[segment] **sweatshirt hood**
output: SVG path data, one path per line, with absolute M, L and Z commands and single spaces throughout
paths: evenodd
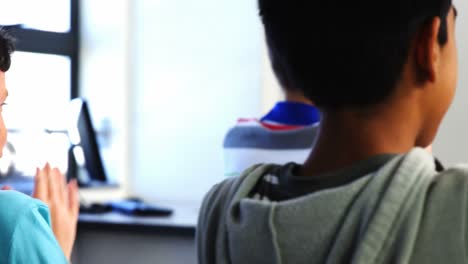
M 270 171 L 273 165 L 263 165 L 251 170 L 241 177 L 242 180 L 228 207 L 226 223 L 229 253 L 232 263 L 378 263 L 390 256 L 396 262 L 404 262 L 409 260 L 412 247 L 415 242 L 428 188 L 436 174 L 433 156 L 422 149 L 416 148 L 407 154 L 395 157 L 378 170 L 351 183 L 337 188 L 328 189 L 294 199 L 279 202 L 263 201 L 249 198 L 249 194 L 261 177 Z

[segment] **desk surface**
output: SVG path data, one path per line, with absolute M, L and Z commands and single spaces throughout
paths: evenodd
M 152 217 L 131 216 L 115 212 L 99 214 L 80 214 L 78 226 L 79 229 L 92 229 L 108 231 L 120 231 L 143 232 L 154 232 L 166 234 L 188 236 L 194 236 L 197 223 L 198 213 L 198 208 L 193 206 L 173 206 L 171 207 L 174 211 L 172 215 L 167 217 Z

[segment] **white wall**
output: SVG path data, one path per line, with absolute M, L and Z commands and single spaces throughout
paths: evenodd
M 151 200 L 199 200 L 212 184 L 222 179 L 222 143 L 225 132 L 240 117 L 257 117 L 268 111 L 283 95 L 272 72 L 257 13 L 256 2 L 248 0 L 219 2 L 214 0 L 192 1 L 109 0 L 99 1 L 83 0 L 81 4 L 83 16 L 82 20 L 81 87 L 82 95 L 89 100 L 94 122 L 98 130 L 102 129 L 103 120 L 110 120 L 112 131 L 109 145 L 103 147 L 107 171 L 112 178 L 121 184 L 121 188 L 113 190 L 83 190 L 84 199 L 105 200 L 131 195 L 142 196 Z M 180 191 L 181 183 L 193 187 L 190 193 Z
M 171 200 L 188 201 L 199 200 L 213 184 L 223 179 L 222 145 L 224 136 L 228 128 L 234 124 L 238 117 L 258 116 L 262 113 L 261 78 L 261 29 L 257 16 L 256 1 L 248 0 L 223 1 L 217 0 L 142 0 L 135 3 L 135 35 L 136 45 L 132 51 L 137 61 L 132 65 L 135 70 L 134 83 L 132 87 L 133 99 L 132 115 L 135 123 L 132 125 L 134 140 L 132 155 L 133 168 L 130 181 L 132 193 L 136 193 L 150 200 Z
M 467 31 L 468 25 L 468 1 L 455 0 L 455 5 L 459 12 L 456 28 L 457 32 L 457 39 L 459 54 L 459 78 L 458 89 L 453 103 L 440 128 L 439 133 L 434 144 L 434 153 L 446 165 L 464 162 L 468 162 L 468 76 L 466 73 L 468 70 L 468 35 Z
M 131 23 L 130 13 L 132 0 L 102 0 L 98 1 L 84 0 L 80 2 L 82 10 L 81 24 L 82 28 L 81 51 L 81 63 L 80 67 L 81 75 L 80 92 L 89 102 L 89 106 L 96 130 L 102 130 L 106 120 L 112 131 L 106 141 L 100 142 L 108 176 L 120 184 L 120 188 L 103 191 L 100 189 L 83 191 L 84 197 L 93 200 L 103 200 L 120 198 L 127 195 L 128 177 L 130 173 L 131 160 L 129 156 L 130 147 L 129 131 L 131 127 L 129 116 L 130 71 L 131 67 L 129 55 L 129 38 Z

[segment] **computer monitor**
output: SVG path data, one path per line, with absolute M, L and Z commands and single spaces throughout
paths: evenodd
M 91 187 L 105 185 L 111 185 L 106 174 L 99 148 L 94 127 L 92 123 L 90 112 L 87 101 L 81 98 L 76 98 L 71 101 L 71 112 L 73 122 L 70 126 L 68 131 L 71 143 L 72 143 L 70 155 L 76 162 L 78 166 L 85 169 L 85 175 L 78 174 L 78 182 L 81 187 Z

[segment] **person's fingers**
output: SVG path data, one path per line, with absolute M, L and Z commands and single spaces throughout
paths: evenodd
M 44 170 L 40 170 L 38 167 L 36 170 L 36 175 L 34 181 L 35 181 L 34 186 L 33 197 L 41 200 L 45 203 L 48 199 L 48 180 L 45 174 Z
M 48 198 L 49 198 L 51 202 L 57 202 L 59 198 L 59 184 L 56 179 L 56 177 L 52 171 L 51 170 L 49 163 L 47 163 L 44 169 L 46 177 L 47 177 L 48 189 Z
M 12 190 L 12 188 L 10 186 L 6 185 L 2 187 L 1 190 Z
M 43 168 L 43 171 L 47 173 L 49 173 L 50 169 L 50 165 L 47 161 Z
M 78 217 L 79 211 L 79 201 L 78 186 L 77 181 L 78 180 L 74 179 L 72 180 L 71 180 L 67 187 L 68 191 L 68 195 L 69 207 L 74 217 Z
M 69 198 L 68 197 L 66 193 L 67 192 L 67 188 L 65 180 L 65 178 L 57 168 L 55 168 L 51 170 L 51 171 L 53 179 L 55 182 L 57 186 L 57 197 L 59 200 L 60 201 L 64 201 Z

